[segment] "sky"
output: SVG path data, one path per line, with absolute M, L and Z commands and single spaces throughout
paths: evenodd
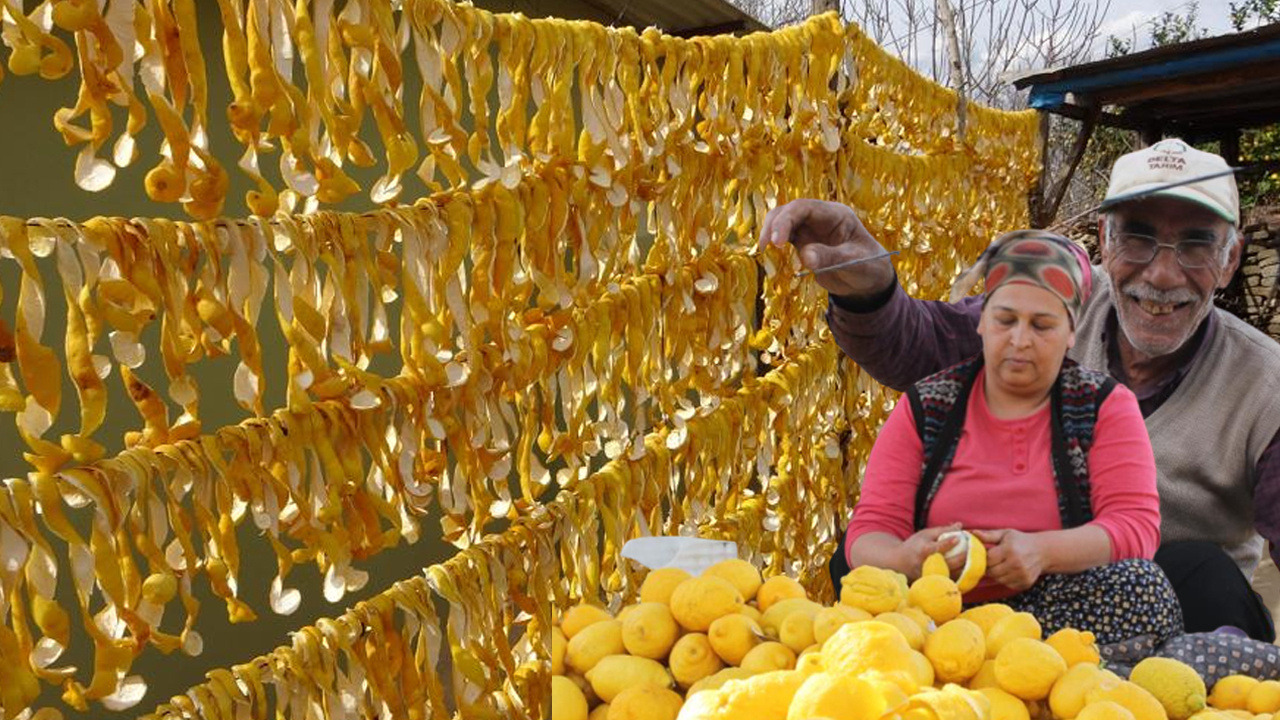
M 1150 29 L 1153 21 L 1165 12 L 1186 13 L 1192 3 L 1187 0 L 1111 0 L 1109 11 L 1100 33 L 1103 39 L 1113 35 L 1127 39 L 1133 37 L 1136 27 L 1137 47 L 1149 46 Z M 1197 14 L 1199 25 L 1208 29 L 1211 35 L 1219 35 L 1233 32 L 1229 22 L 1229 0 L 1200 0 Z

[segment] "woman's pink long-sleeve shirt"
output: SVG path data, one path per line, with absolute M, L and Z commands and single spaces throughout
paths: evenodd
M 979 373 L 968 402 L 966 419 L 952 465 L 935 496 L 927 516 L 927 528 L 959 522 L 967 529 L 1011 529 L 1033 532 L 1062 529 L 1051 462 L 1049 405 L 1024 418 L 1005 420 L 991 415 L 984 396 L 984 373 Z M 1112 561 L 1133 558 L 1151 558 L 1158 546 L 1160 518 L 1154 457 L 1135 394 L 1118 384 L 1100 407 L 1089 457 L 1091 485 L 1090 499 L 1094 518 L 1089 524 L 1101 527 L 1110 538 Z M 848 527 L 845 543 L 846 557 L 853 542 L 865 533 L 882 532 L 904 540 L 914 532 L 914 502 L 922 470 L 923 450 L 909 402 L 901 401 L 884 424 L 869 457 L 854 517 Z M 967 603 L 1012 595 L 1014 591 L 986 580 L 965 597 Z

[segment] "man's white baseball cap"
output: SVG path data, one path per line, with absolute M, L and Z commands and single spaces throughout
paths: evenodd
M 1202 205 L 1229 222 L 1239 225 L 1239 199 L 1236 182 L 1230 167 L 1221 156 L 1199 150 L 1176 138 L 1170 138 L 1138 151 L 1121 156 L 1114 164 L 1103 206 L 1104 210 L 1122 203 L 1131 195 L 1174 197 Z M 1167 185 L 1218 173 L 1217 177 L 1158 190 L 1147 195 L 1142 193 Z

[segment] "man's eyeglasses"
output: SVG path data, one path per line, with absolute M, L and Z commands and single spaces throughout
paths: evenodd
M 1120 258 L 1126 261 L 1137 264 L 1147 264 L 1153 261 L 1161 248 L 1174 249 L 1179 265 L 1185 269 L 1198 269 L 1221 265 L 1221 249 L 1217 243 L 1204 240 L 1185 240 L 1174 243 L 1161 243 L 1157 238 L 1136 233 L 1122 232 L 1113 237 L 1111 241 Z

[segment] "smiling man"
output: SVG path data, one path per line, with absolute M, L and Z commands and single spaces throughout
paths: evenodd
M 1119 158 L 1113 169 L 1104 211 L 1099 220 L 1102 264 L 1093 268 L 1095 291 L 1083 310 L 1070 358 L 1108 372 L 1136 393 L 1151 438 L 1157 465 L 1162 520 L 1160 549 L 1155 558 L 1177 590 L 1188 632 L 1211 631 L 1228 625 L 1267 642 L 1275 639 L 1273 619 L 1249 584 L 1267 539 L 1276 558 L 1280 532 L 1280 345 L 1213 304 L 1214 291 L 1226 286 L 1240 262 L 1239 199 L 1231 174 L 1170 188 L 1163 186 L 1227 171 L 1225 160 L 1172 138 Z M 830 294 L 828 322 L 842 350 L 880 382 L 900 390 L 981 350 L 977 327 L 982 304 L 980 296 L 949 303 L 915 300 L 904 294 L 888 258 L 814 276 Z M 830 201 L 798 200 L 773 210 L 766 219 L 760 241 L 795 245 L 806 268 L 818 268 L 883 251 L 850 208 Z

